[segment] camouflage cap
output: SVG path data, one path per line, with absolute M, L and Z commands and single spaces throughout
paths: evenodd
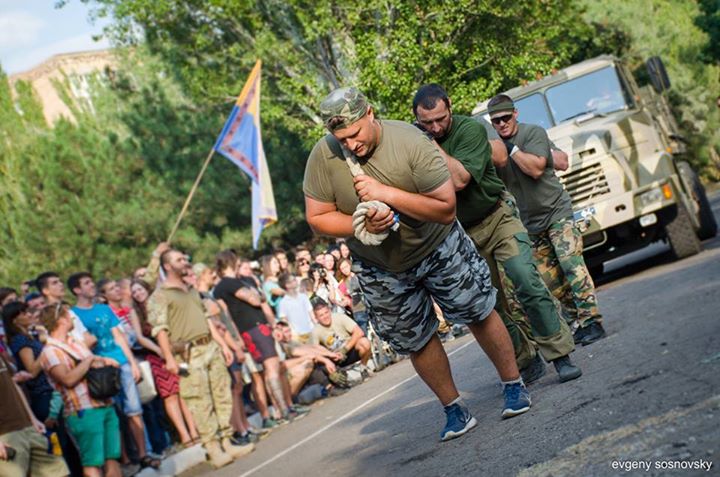
M 514 111 L 515 107 L 514 102 L 510 98 L 506 99 L 491 105 L 488 108 L 488 112 L 491 118 L 504 115 L 508 112 Z
M 320 113 L 326 127 L 332 132 L 336 130 L 346 128 L 366 115 L 369 105 L 367 98 L 356 87 L 346 87 L 337 89 L 330 93 L 320 104 Z

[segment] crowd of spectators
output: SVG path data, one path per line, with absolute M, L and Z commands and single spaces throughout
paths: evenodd
M 373 374 L 377 366 L 371 359 L 367 312 L 347 244 L 340 242 L 315 255 L 307 247 L 298 247 L 289 254 L 281 249 L 254 262 L 238 256 L 232 249 L 218 253 L 214 264 L 190 263 L 188 257 L 163 242 L 154 252 L 149 265 L 136 270 L 131 277 L 96 280 L 90 273 L 81 271 L 64 278 L 49 270 L 15 288 L 0 288 L 0 396 L 20 395 L 20 411 L 4 404 L 0 413 L 0 475 L 129 475 L 143 468 L 159 468 L 165 455 L 202 443 L 212 464 L 218 468 L 247 453 L 274 428 L 305 416 L 312 401 L 340 394 Z M 208 429 L 208 417 L 197 410 L 194 395 L 214 395 L 214 420 L 230 420 Z M 208 338 L 178 340 L 178 329 L 187 334 L 199 326 L 204 328 Z M 202 318 L 196 322 L 189 317 L 194 297 L 202 304 Z M 116 385 L 112 395 L 100 395 L 97 383 Z M 223 369 L 220 380 L 216 369 Z

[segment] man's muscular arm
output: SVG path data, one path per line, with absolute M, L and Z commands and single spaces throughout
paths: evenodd
M 564 171 L 568 169 L 569 165 L 568 155 L 564 151 L 557 149 L 551 149 L 551 151 L 553 162 L 553 166 L 555 170 Z
M 522 172 L 534 179 L 538 179 L 542 176 L 547 164 L 547 159 L 544 157 L 521 151 L 519 151 L 511 156 Z
M 493 163 L 496 168 L 501 168 L 507 166 L 508 157 L 508 153 L 507 149 L 501 139 L 490 139 L 489 142 L 491 149 L 491 157 Z
M 440 145 L 435 142 L 436 147 L 437 146 L 440 153 L 443 157 L 446 160 L 451 177 L 452 183 L 456 191 L 463 190 L 469 184 L 472 177 L 470 173 L 465 168 L 460 161 L 459 161 L 445 152 Z
M 505 143 L 506 148 L 511 159 L 516 163 L 523 173 L 535 179 L 539 179 L 542 175 L 547 165 L 547 158 L 522 151 L 519 147 L 507 139 Z

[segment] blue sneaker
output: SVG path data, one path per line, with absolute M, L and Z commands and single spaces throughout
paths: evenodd
M 505 384 L 503 391 L 505 399 L 505 403 L 502 415 L 503 418 L 509 418 L 526 412 L 530 409 L 531 403 L 530 394 L 522 383 Z
M 441 434 L 441 441 L 446 441 L 461 436 L 477 425 L 476 419 L 472 416 L 467 408 L 463 405 L 459 403 L 444 407 L 444 412 L 446 413 L 447 421 L 446 425 Z

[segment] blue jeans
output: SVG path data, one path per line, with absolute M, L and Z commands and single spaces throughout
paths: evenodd
M 119 395 L 114 398 L 116 403 L 121 407 L 124 414 L 129 417 L 135 416 L 144 414 L 137 387 L 132 375 L 132 369 L 130 363 L 126 363 L 120 366 L 121 374 L 121 391 Z
M 353 313 L 353 319 L 358 325 L 362 330 L 367 337 L 368 329 L 369 313 L 366 311 L 359 311 Z

